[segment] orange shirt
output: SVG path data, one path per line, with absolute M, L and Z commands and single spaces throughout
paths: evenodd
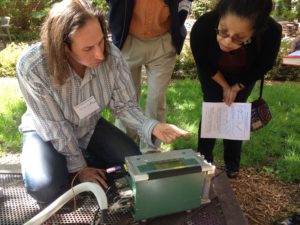
M 140 38 L 145 39 L 150 39 L 160 35 L 164 34 L 170 30 L 170 20 L 169 7 L 165 4 L 164 0 L 134 0 L 134 6 L 133 13 L 130 26 L 129 33 Z

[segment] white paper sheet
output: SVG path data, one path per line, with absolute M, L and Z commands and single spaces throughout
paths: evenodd
M 250 140 L 250 131 L 251 109 L 251 103 L 234 103 L 230 106 L 228 106 L 224 103 L 215 103 L 203 102 L 202 109 L 201 134 L 201 138 L 218 138 L 236 140 Z

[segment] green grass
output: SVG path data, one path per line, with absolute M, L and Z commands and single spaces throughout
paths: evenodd
M 25 112 L 26 108 L 25 104 L 21 96 L 20 90 L 19 90 L 16 79 L 10 78 L 0 78 L 0 103 L 1 101 L 0 108 L 0 155 L 2 155 L 6 152 L 16 152 L 20 151 L 21 145 L 22 135 L 18 131 L 18 126 L 21 120 L 21 115 Z
M 257 132 L 252 134 L 251 141 L 244 143 L 244 155 L 242 159 L 242 163 L 247 166 L 251 165 L 271 171 L 275 173 L 285 181 L 293 181 L 300 182 L 300 178 L 299 174 L 300 170 L 300 100 L 299 95 L 300 87 L 300 83 L 292 83 L 278 84 L 278 83 L 271 86 L 267 86 L 264 90 L 264 97 L 270 105 L 273 118 L 268 126 Z
M 273 118 L 266 127 L 258 131 L 251 133 L 251 140 L 243 142 L 243 149 L 241 165 L 245 167 L 255 167 L 258 169 L 275 174 L 283 180 L 287 182 L 300 182 L 300 178 L 299 174 L 300 170 L 300 98 L 298 93 L 300 93 L 300 84 L 291 82 L 270 84 L 268 81 L 264 88 L 263 98 L 269 103 L 271 109 Z M 198 126 L 201 114 L 202 94 L 200 90 L 200 86 L 198 80 L 188 80 L 184 81 L 171 82 L 168 90 L 167 103 L 168 107 L 167 122 L 175 124 L 184 129 L 188 130 L 191 135 L 187 138 L 180 138 L 170 145 L 165 146 L 171 149 L 176 149 L 189 148 L 196 149 L 197 144 Z M 223 160 L 222 143 L 219 139 L 216 145 L 214 152 L 217 160 Z M 259 92 L 259 85 L 257 85 L 249 98 L 249 101 L 255 100 L 258 96 Z
M 269 104 L 271 109 L 273 118 L 266 127 L 256 132 L 251 133 L 251 140 L 244 142 L 241 163 L 242 167 L 254 167 L 258 169 L 277 176 L 286 182 L 300 182 L 300 178 L 299 174 L 300 168 L 300 100 L 299 96 L 300 90 L 300 83 L 276 83 L 271 85 L 267 84 L 264 88 L 264 97 Z M 167 122 L 175 125 L 190 132 L 190 136 L 186 138 L 180 138 L 171 144 L 162 146 L 169 149 L 178 149 L 189 148 L 196 149 L 197 143 L 198 127 L 201 111 L 202 96 L 198 80 L 181 80 L 179 81 L 172 81 L 169 87 L 167 97 Z M 0 79 L 0 102 L 2 103 L 0 107 L 0 153 L 6 151 L 20 151 L 21 137 L 17 129 L 21 116 L 25 110 L 25 105 L 15 82 L 12 84 L 4 79 Z M 222 161 L 222 142 L 218 141 L 214 151 L 217 160 Z M 249 99 L 250 102 L 258 97 L 258 87 L 257 85 Z M 103 114 L 108 120 L 113 121 L 114 119 L 107 109 Z M 142 93 L 142 105 L 144 105 L 147 90 L 144 86 Z

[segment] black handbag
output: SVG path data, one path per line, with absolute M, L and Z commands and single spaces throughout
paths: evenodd
M 272 117 L 270 109 L 267 103 L 262 97 L 264 81 L 264 76 L 261 80 L 260 87 L 260 94 L 258 99 L 252 102 L 251 103 L 251 131 L 255 131 L 260 129 L 267 125 L 271 119 Z

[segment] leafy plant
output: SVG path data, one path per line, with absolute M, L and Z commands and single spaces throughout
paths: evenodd
M 105 1 L 107 0 L 95 0 L 91 1 L 97 6 L 98 6 L 99 10 L 100 8 L 102 12 L 103 12 L 106 16 L 109 10 L 109 6 L 107 2 Z
M 19 43 L 17 44 L 13 42 L 12 43 L 8 45 L 5 49 L 0 52 L 0 77 L 13 76 L 15 76 L 15 69 L 17 61 L 19 58 L 24 49 L 28 47 L 28 44 L 24 43 Z
M 206 12 L 211 10 L 213 8 L 217 1 L 215 0 L 202 0 L 200 1 L 193 1 L 192 6 L 191 13 L 191 17 L 195 18 L 199 18 L 200 16 Z
M 188 42 L 185 42 L 182 51 L 180 55 L 177 55 L 176 59 L 175 70 L 174 68 L 173 78 L 177 79 L 196 78 L 196 66 L 190 47 Z
M 33 33 L 39 33 L 39 28 L 50 7 L 53 3 L 59 0 L 50 0 L 52 1 L 42 0 L 37 1 L 35 0 L 27 0 L 23 1 L 15 0 L 2 0 L 0 4 L 2 6 L 0 9 L 0 16 L 7 16 L 11 17 L 11 32 L 16 40 L 19 38 L 19 34 L 23 31 L 29 30 Z M 37 35 L 33 35 L 34 37 Z
M 275 4 L 274 9 L 272 13 L 277 19 L 282 20 L 287 20 L 291 21 L 295 19 L 299 19 L 299 9 L 300 5 L 299 1 L 289 0 L 276 0 L 274 6 Z
M 282 80 L 280 81 L 289 80 L 295 80 L 299 79 L 300 73 L 300 67 L 285 65 L 282 64 L 282 58 L 283 56 L 288 54 L 290 50 L 290 40 L 286 39 L 283 39 L 281 43 L 281 45 L 280 50 L 276 59 L 275 64 L 271 70 L 268 73 L 266 77 L 267 79 L 274 80 Z

